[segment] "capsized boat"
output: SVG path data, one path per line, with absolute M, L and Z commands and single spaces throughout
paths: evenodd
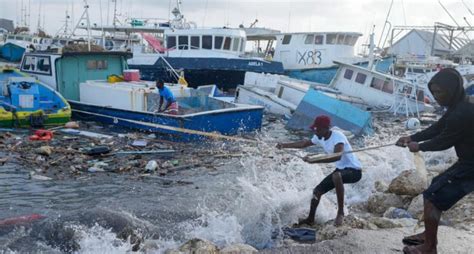
M 38 127 L 60 125 L 69 121 L 71 116 L 71 110 L 70 106 L 64 98 L 58 93 L 52 89 L 36 80 L 35 78 L 26 76 L 17 70 L 6 68 L 0 70 L 0 127 Z

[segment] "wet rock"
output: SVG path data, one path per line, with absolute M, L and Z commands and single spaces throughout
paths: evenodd
M 390 193 L 377 193 L 373 195 L 368 199 L 367 208 L 369 212 L 381 215 L 387 210 L 391 207 L 402 208 L 404 207 L 403 198 L 394 194 Z
M 334 239 L 346 235 L 351 229 L 351 228 L 345 225 L 339 226 L 341 227 L 336 227 L 331 223 L 332 224 L 327 224 L 325 225 L 317 232 L 316 237 L 316 241 L 319 242 L 321 241 Z
M 379 228 L 386 229 L 391 228 L 395 228 L 402 227 L 402 225 L 397 223 L 396 223 L 390 219 L 382 217 L 373 217 L 369 219 L 369 223 L 370 222 L 374 224 Z
M 388 188 L 388 185 L 383 181 L 377 181 L 374 183 L 374 187 L 377 192 L 383 192 L 381 193 L 387 192 Z
M 412 199 L 412 200 L 408 208 L 408 212 L 410 213 L 413 218 L 421 218 L 421 217 L 423 213 L 424 206 L 423 195 L 421 194 Z
M 399 176 L 392 180 L 388 190 L 390 192 L 398 195 L 402 195 L 417 196 L 425 190 L 427 186 L 427 181 L 426 176 L 422 176 L 415 170 L 407 170 L 402 172 Z
M 188 241 L 181 246 L 180 245 L 179 251 L 182 253 L 191 254 L 198 253 L 217 254 L 220 252 L 219 251 L 216 245 L 215 245 L 211 242 L 206 240 L 195 238 Z M 171 252 L 174 253 L 176 252 Z
M 253 254 L 258 252 L 255 248 L 249 245 L 243 244 L 233 244 L 235 245 L 228 246 L 224 248 L 219 252 L 222 254 Z
M 412 218 L 412 216 L 407 210 L 399 208 L 391 207 L 384 213 L 383 217 L 392 219 L 407 218 Z
M 40 155 L 49 156 L 52 154 L 52 147 L 48 146 L 42 146 L 36 149 L 36 153 Z

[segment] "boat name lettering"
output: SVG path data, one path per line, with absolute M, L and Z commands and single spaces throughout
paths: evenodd
M 297 51 L 297 56 L 298 64 L 309 65 L 320 65 L 322 61 L 321 55 L 322 55 L 321 51 L 317 50 L 307 50 L 302 53 L 299 51 Z
M 261 62 L 254 61 L 250 61 L 248 64 L 248 66 L 263 66 L 263 63 Z

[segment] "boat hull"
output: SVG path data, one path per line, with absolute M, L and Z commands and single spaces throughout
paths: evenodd
M 256 72 L 278 74 L 284 74 L 282 63 L 276 62 L 270 62 L 261 60 L 239 59 L 207 58 L 188 58 L 164 57 L 175 70 L 183 70 L 184 76 L 190 87 L 196 87 L 206 85 L 215 84 L 218 88 L 226 90 L 233 89 L 244 83 L 245 75 L 246 71 Z M 161 57 L 153 64 L 138 64 L 139 60 L 135 59 L 134 61 L 129 63 L 129 67 L 135 69 L 139 69 L 142 80 L 155 80 L 160 77 L 166 82 L 175 83 L 176 79 L 168 69 Z
M 81 103 L 76 101 L 69 101 L 73 109 L 73 117 L 82 120 L 95 121 L 116 126 L 160 134 L 165 138 L 180 141 L 192 141 L 204 139 L 205 136 L 188 132 L 188 130 L 192 130 L 210 133 L 218 133 L 224 135 L 235 135 L 241 133 L 256 131 L 261 128 L 263 113 L 263 107 L 239 108 L 228 110 L 217 110 L 181 116 L 177 116 L 164 114 L 156 114 L 149 112 L 140 112 Z
M 334 66 L 325 68 L 317 68 L 297 70 L 287 70 L 285 74 L 292 78 L 314 82 L 324 84 L 330 84 L 331 81 L 335 76 L 339 67 L 338 64 Z M 383 73 L 387 73 L 393 61 L 393 58 L 389 57 L 383 59 L 376 64 L 376 70 Z M 361 62 L 354 64 L 359 66 L 366 67 L 368 66 L 368 62 Z

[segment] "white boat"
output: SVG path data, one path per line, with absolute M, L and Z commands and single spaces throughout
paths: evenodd
M 288 117 L 294 112 L 310 88 L 313 88 L 323 93 L 327 96 L 350 103 L 361 108 L 367 108 L 362 99 L 347 96 L 342 94 L 336 90 L 328 87 L 324 85 L 312 82 L 293 79 L 286 76 L 278 75 L 255 73 L 248 72 L 246 75 L 244 86 L 239 86 L 236 93 L 235 102 L 245 104 L 260 105 L 265 107 L 266 112 L 276 114 L 284 115 Z
M 340 67 L 329 87 L 336 89 L 344 94 L 360 98 L 370 106 L 372 110 L 384 110 L 391 111 L 397 114 L 416 115 L 420 112 L 425 111 L 432 111 L 433 107 L 425 102 L 425 95 L 424 88 L 419 86 L 415 83 L 387 74 L 379 72 L 358 66 L 335 61 Z

